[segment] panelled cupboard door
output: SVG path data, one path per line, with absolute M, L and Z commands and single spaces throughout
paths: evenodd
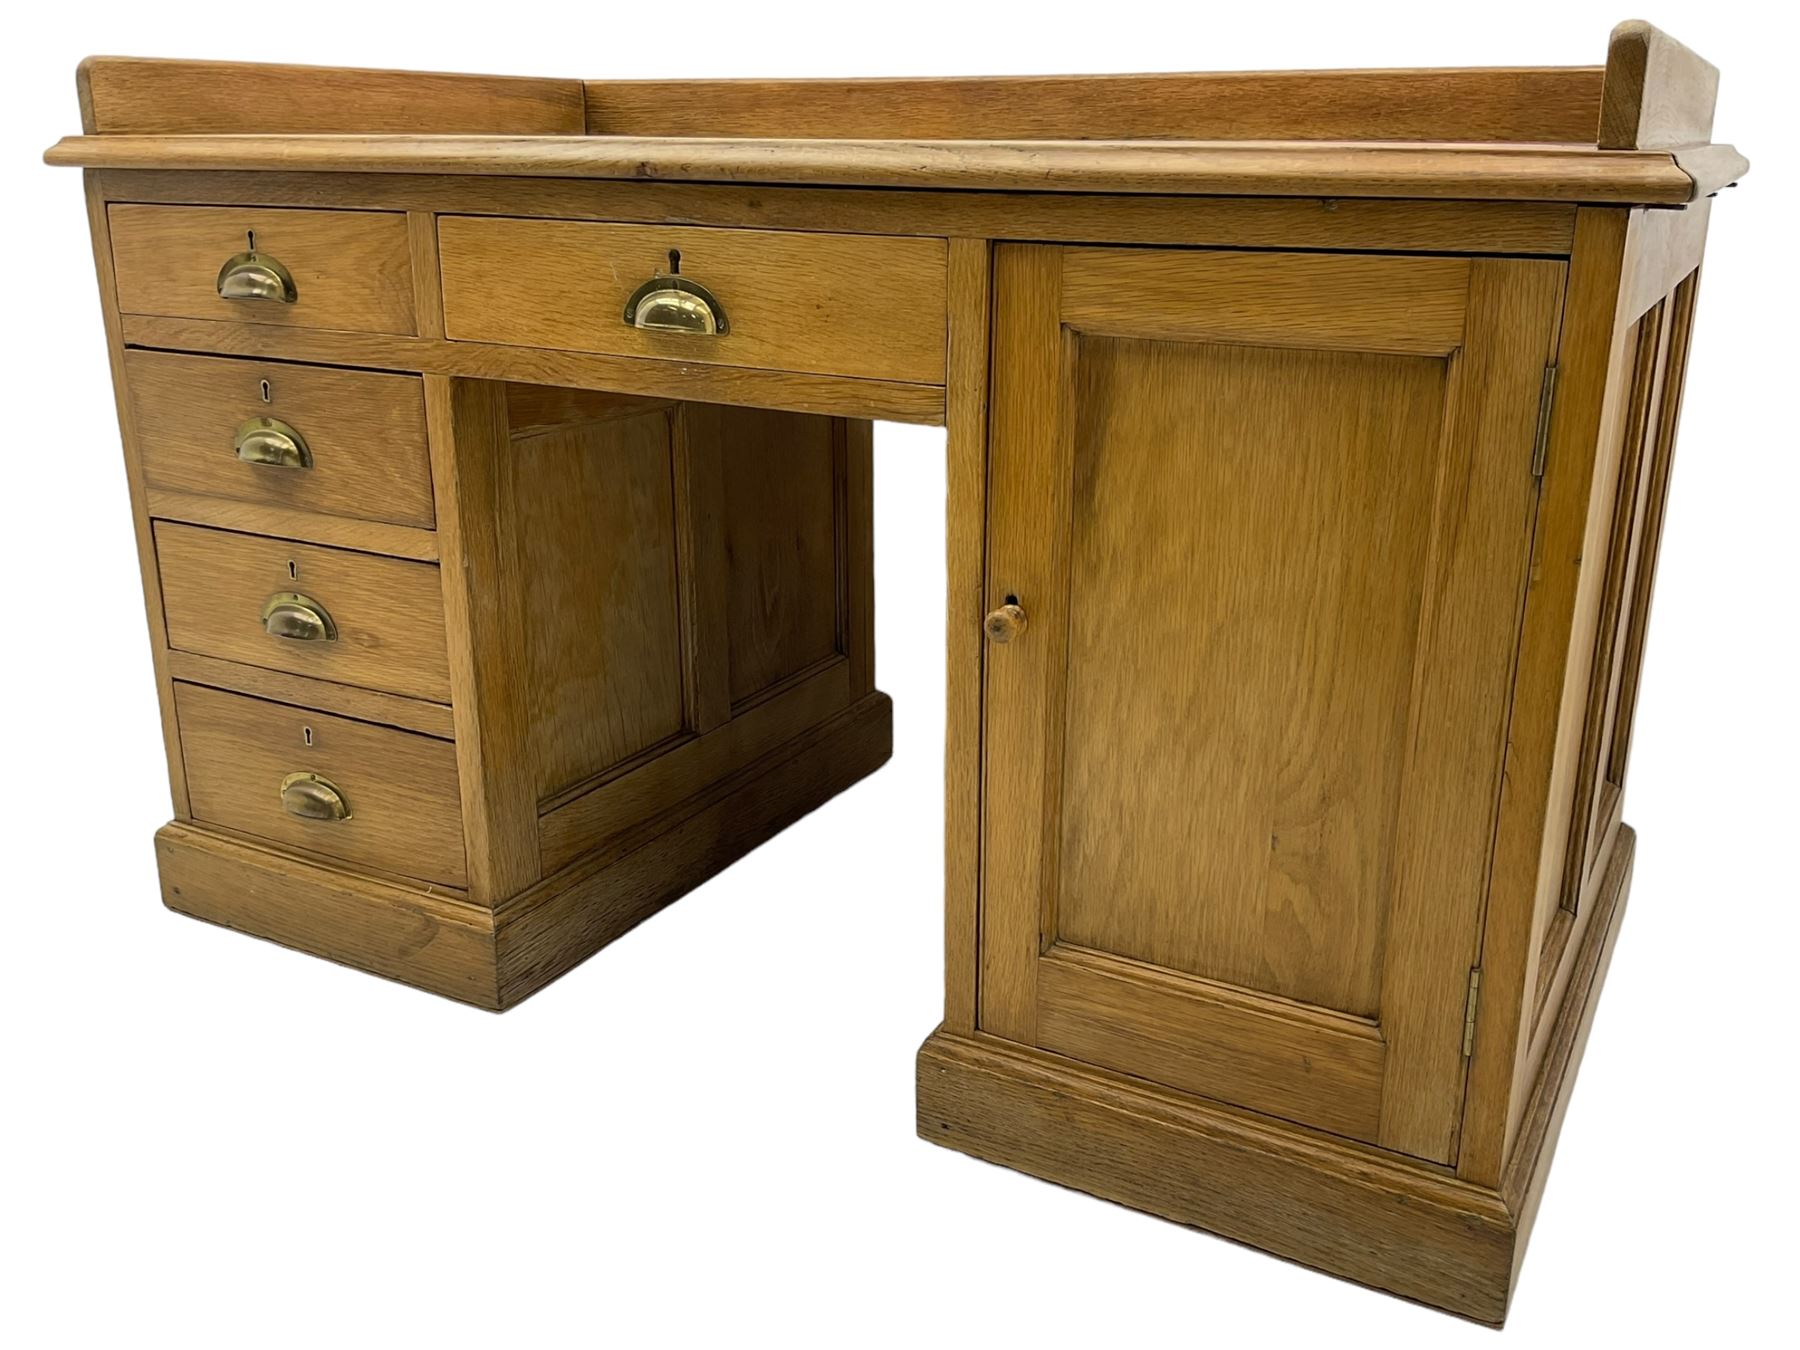
M 1537 494 L 1532 459 L 1544 369 L 1553 356 L 1564 264 L 1546 260 L 1004 246 L 997 248 L 987 607 L 1020 606 L 1024 627 L 993 626 L 985 669 L 982 952 L 978 1017 L 984 1031 L 1086 1062 L 1443 1164 L 1454 1159 L 1464 1080 L 1463 1033 L 1498 798 L 1511 678 Z

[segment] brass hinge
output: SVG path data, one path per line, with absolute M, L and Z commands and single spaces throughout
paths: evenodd
M 1472 1056 L 1474 1045 L 1475 1029 L 1481 972 L 1479 968 L 1475 968 L 1470 971 L 1465 1017 L 1462 1052 L 1464 1058 Z
M 1554 362 L 1544 368 L 1540 390 L 1540 399 L 1531 465 L 1532 478 L 1541 479 L 1544 475 L 1553 404 L 1558 368 Z

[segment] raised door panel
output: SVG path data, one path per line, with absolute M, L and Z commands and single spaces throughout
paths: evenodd
M 1442 1162 L 1452 1158 L 1462 1082 L 1462 1028 L 1499 786 L 1506 703 L 1536 488 L 1530 467 L 1538 397 L 1553 335 L 1563 268 L 1554 262 L 1010 247 L 999 250 L 988 566 L 991 607 L 1017 600 L 1027 626 L 987 661 L 981 1024 L 987 1030 L 1106 1067 Z

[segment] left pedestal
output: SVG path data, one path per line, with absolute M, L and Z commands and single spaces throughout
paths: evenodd
M 432 213 L 111 202 L 90 177 L 89 209 L 130 484 L 176 818 L 157 838 L 164 897 L 171 908 L 489 1008 L 507 1008 L 884 761 L 891 750 L 891 705 L 873 686 L 870 423 L 861 420 L 421 372 L 422 352 L 445 346 Z

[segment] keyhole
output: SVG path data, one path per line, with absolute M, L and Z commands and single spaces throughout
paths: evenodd
M 297 580 L 298 570 L 297 561 L 293 560 L 289 560 L 287 566 L 290 580 Z
M 260 395 L 262 403 L 269 404 L 272 400 L 272 390 L 270 381 L 265 378 L 260 381 Z
M 256 238 L 254 230 L 248 230 L 246 233 L 248 247 L 247 251 L 251 253 L 256 253 Z
M 671 275 L 679 275 L 681 255 L 678 249 L 671 249 L 668 255 Z
M 314 736 L 313 729 L 309 726 L 303 726 L 302 736 L 304 745 L 309 748 L 313 746 L 314 742 Z

